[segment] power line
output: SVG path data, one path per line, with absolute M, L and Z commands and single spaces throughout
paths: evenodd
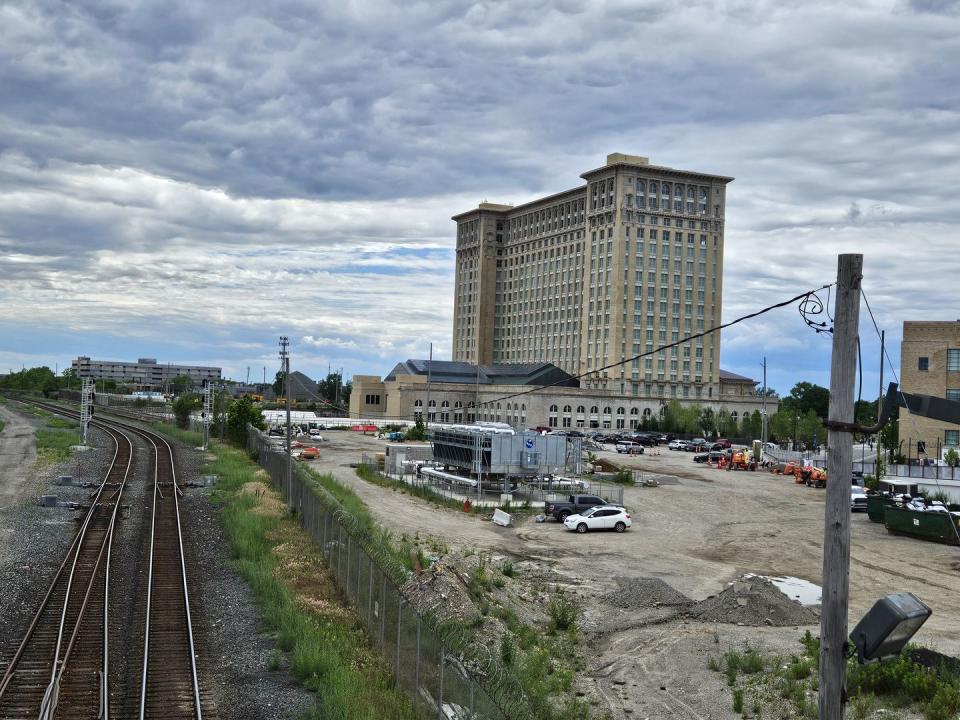
M 757 317 L 773 310 L 788 306 L 794 303 L 812 297 L 817 291 L 831 288 L 836 283 L 831 283 L 802 293 L 784 301 L 766 307 L 760 310 L 737 318 L 729 322 L 660 347 L 622 360 L 603 367 L 591 370 L 541 386 L 503 396 L 479 404 L 486 405 L 529 394 L 566 383 L 573 379 L 578 379 L 624 365 L 633 361 L 656 354 L 688 342 L 720 331 L 750 319 Z
M 794 303 L 808 299 L 818 291 L 831 289 L 835 283 L 831 283 L 809 290 L 783 301 L 765 307 L 759 310 L 739 317 L 733 320 L 702 332 L 691 335 L 653 350 L 645 352 L 599 368 L 594 369 L 540 386 L 535 387 L 522 391 L 502 396 L 475 404 L 476 409 L 512 398 L 543 391 L 549 388 L 559 386 L 565 383 L 627 364 L 639 359 L 657 354 L 690 341 L 707 336 L 780 308 L 789 306 Z M 384 416 L 374 418 L 380 420 L 410 420 L 405 416 Z M 347 410 L 347 418 L 351 414 Z M 363 416 L 358 413 L 358 419 Z M 319 399 L 321 396 L 313 395 Z

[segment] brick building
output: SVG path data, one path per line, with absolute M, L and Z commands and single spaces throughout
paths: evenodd
M 901 346 L 901 359 L 900 380 L 904 391 L 960 401 L 960 320 L 954 321 L 905 321 L 903 325 L 903 338 Z M 917 456 L 917 441 L 924 442 L 926 458 L 936 458 L 944 447 L 960 448 L 960 425 L 951 425 L 940 421 L 913 415 L 901 408 L 899 436 L 904 442 L 903 452 L 912 456 Z

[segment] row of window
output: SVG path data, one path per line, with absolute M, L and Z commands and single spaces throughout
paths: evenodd
M 947 365 L 946 370 L 949 372 L 960 372 L 960 349 L 947 349 Z M 929 371 L 929 357 L 918 357 L 918 371 L 925 372 Z

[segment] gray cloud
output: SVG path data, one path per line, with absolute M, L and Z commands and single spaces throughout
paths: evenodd
M 39 0 L 0 7 L 0 274 L 0 302 L 41 325 L 69 315 L 71 326 L 90 330 L 112 320 L 149 337 L 150 315 L 162 307 L 162 328 L 184 328 L 185 342 L 201 342 L 213 326 L 223 339 L 244 335 L 232 358 L 262 340 L 249 327 L 280 328 L 290 307 L 271 288 L 295 292 L 303 316 L 290 322 L 313 352 L 329 339 L 330 352 L 377 372 L 353 349 L 378 346 L 386 354 L 450 342 L 452 215 L 483 199 L 518 202 L 580 184 L 579 174 L 616 150 L 650 155 L 652 162 L 737 176 L 729 191 L 725 316 L 756 307 L 785 288 L 829 279 L 839 251 L 864 251 L 878 309 L 892 327 L 907 317 L 934 317 L 956 303 L 950 270 L 956 263 L 960 142 L 955 68 L 960 52 L 957 2 L 916 0 L 899 4 L 811 2 L 521 2 L 310 3 L 62 2 Z M 766 325 L 760 343 L 796 343 L 793 319 Z M 736 362 L 749 343 L 733 331 L 726 341 Z

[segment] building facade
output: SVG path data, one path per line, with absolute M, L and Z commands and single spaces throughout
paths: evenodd
M 904 392 L 923 394 L 960 402 L 960 321 L 945 322 L 929 321 L 905 321 L 903 325 L 900 378 Z M 902 449 L 904 454 L 916 458 L 918 449 L 917 442 L 923 442 L 926 458 L 936 458 L 945 446 L 960 449 L 960 425 L 954 425 L 912 414 L 901 408 L 899 437 L 907 446 Z
M 352 418 L 412 420 L 419 416 L 431 423 L 454 424 L 488 421 L 505 422 L 517 429 L 540 426 L 561 429 L 638 429 L 645 418 L 658 417 L 668 400 L 655 397 L 624 396 L 611 389 L 579 387 L 576 379 L 550 363 L 477 367 L 468 363 L 445 361 L 408 360 L 399 364 L 385 377 L 354 375 L 349 414 Z M 736 421 L 762 408 L 762 401 L 755 393 L 756 381 L 724 371 L 719 377 L 718 391 L 712 399 L 701 401 L 701 407 L 724 410 Z M 769 414 L 777 412 L 778 398 L 767 398 L 766 409 Z
M 516 207 L 486 203 L 452 218 L 457 224 L 453 360 L 481 364 L 548 362 L 574 375 L 590 373 L 580 381 L 583 387 L 625 397 L 709 401 L 720 391 L 719 332 L 687 341 L 682 340 L 720 324 L 726 186 L 732 178 L 651 165 L 646 158 L 617 153 L 609 155 L 605 166 L 583 173 L 584 185 Z M 646 352 L 652 355 L 615 365 Z
M 105 379 L 132 383 L 136 385 L 157 389 L 162 389 L 164 385 L 178 376 L 186 376 L 191 378 L 195 385 L 202 385 L 204 381 L 217 381 L 221 379 L 221 368 L 217 367 L 178 365 L 169 363 L 161 364 L 152 358 L 141 358 L 134 362 L 95 360 L 85 356 L 81 356 L 72 361 L 72 367 L 78 377 L 84 378 Z

